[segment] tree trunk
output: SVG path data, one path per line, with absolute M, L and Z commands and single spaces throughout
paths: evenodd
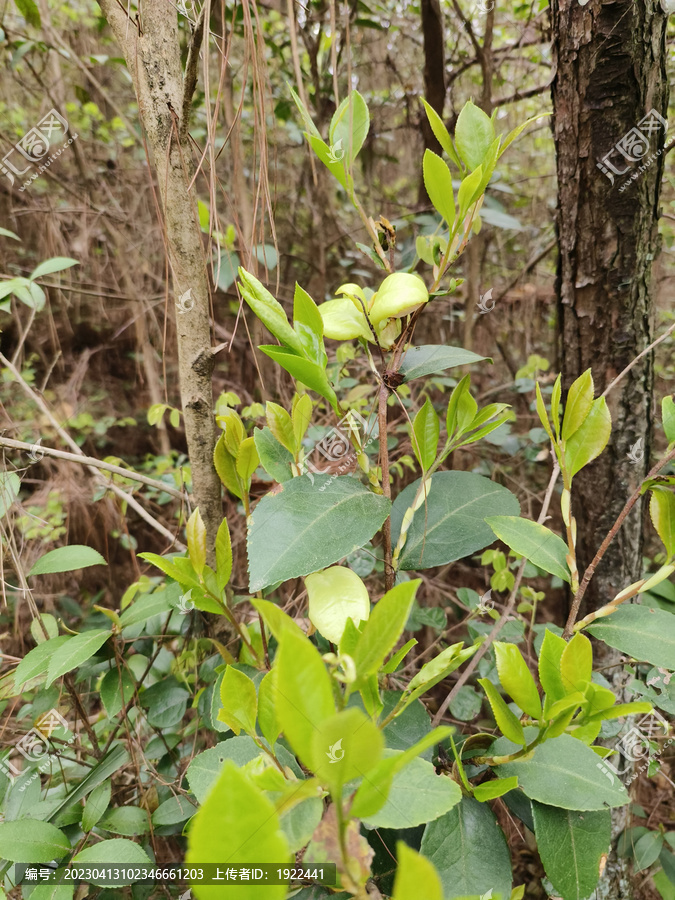
M 650 343 L 652 325 L 651 266 L 658 247 L 657 216 L 664 157 L 665 125 L 651 110 L 666 118 L 668 93 L 665 65 L 665 16 L 656 0 L 595 0 L 583 7 L 575 0 L 552 0 L 555 78 L 552 86 L 559 195 L 559 238 L 558 289 L 563 389 L 590 366 L 598 394 Z M 604 454 L 575 477 L 572 492 L 573 511 L 578 525 L 578 563 L 582 573 L 648 467 L 653 375 L 651 357 L 648 353 L 607 396 L 613 427 L 610 443 Z M 618 591 L 641 576 L 642 506 L 638 504 L 626 521 L 590 583 L 581 616 L 609 601 Z M 597 894 L 599 899 L 631 897 L 628 868 L 612 854 Z M 642 438 L 645 458 L 635 463 L 628 451 Z M 640 176 L 621 191 L 622 185 L 636 172 Z
M 180 386 L 194 497 L 206 527 L 209 562 L 214 565 L 216 531 L 222 519 L 221 486 L 212 460 L 216 433 L 213 411 L 212 372 L 214 366 L 209 313 L 209 287 L 194 192 L 190 190 L 190 181 L 194 172 L 187 132 L 190 107 L 196 77 L 203 22 L 195 28 L 184 79 L 182 71 L 177 14 L 164 0 L 144 0 L 141 18 L 130 19 L 118 0 L 101 0 L 101 8 L 124 54 L 135 87 L 140 115 L 154 159 L 175 298 L 185 298 L 176 315 Z

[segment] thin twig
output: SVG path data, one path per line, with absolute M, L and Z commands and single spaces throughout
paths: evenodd
M 585 570 L 581 583 L 573 601 L 563 636 L 568 640 L 572 635 L 574 625 L 584 596 L 589 583 L 600 561 L 628 515 L 642 494 L 642 482 L 641 482 L 626 503 L 614 524 L 606 536 L 592 561 Z M 657 463 L 647 475 L 645 480 L 655 476 L 669 462 L 675 458 L 675 447 L 662 460 Z
M 389 393 L 384 381 L 380 381 L 379 394 L 378 421 L 380 453 L 380 459 L 382 471 L 382 487 L 385 498 L 391 499 L 391 490 L 389 476 L 389 459 L 387 443 L 387 402 Z M 387 516 L 383 528 L 385 591 L 393 589 L 395 574 L 392 563 L 391 528 L 391 518 Z
M 450 704 L 475 670 L 492 643 L 506 623 L 514 608 L 527 561 L 523 559 L 517 573 L 514 585 L 506 605 L 499 619 L 478 650 L 471 659 L 452 689 L 441 705 L 432 722 L 432 728 L 438 725 Z M 546 517 L 560 469 L 557 460 L 554 459 L 553 468 L 537 523 L 541 525 Z
M 90 466 L 117 474 L 167 493 L 180 500 L 184 500 L 186 496 L 176 489 L 152 478 L 128 469 L 90 457 L 56 449 L 46 447 L 40 443 L 39 445 L 11 439 L 0 436 L 0 447 L 7 447 L 13 449 L 38 452 L 47 456 Z

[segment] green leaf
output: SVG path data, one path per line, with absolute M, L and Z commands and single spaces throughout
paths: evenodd
M 23 818 L 16 821 L 0 822 L 0 845 L 2 857 L 12 862 L 31 863 L 46 863 L 54 859 L 59 859 L 66 855 L 71 849 L 70 841 L 58 828 L 46 822 L 28 818 Z
M 496 799 L 513 790 L 518 786 L 518 781 L 517 777 L 511 777 L 509 778 L 498 778 L 484 782 L 474 787 L 474 796 L 480 802 L 486 802 L 490 800 Z
M 356 626 L 370 616 L 370 602 L 368 592 L 363 582 L 355 572 L 348 568 L 340 566 L 335 566 L 307 576 L 305 580 L 308 595 L 309 611 L 309 619 L 317 630 L 332 643 L 339 644 L 346 626 L 347 619 L 351 619 Z
M 111 781 L 107 780 L 98 785 L 91 793 L 85 804 L 82 816 L 81 824 L 84 832 L 89 832 L 97 823 L 108 807 L 111 797 Z
M 423 160 L 423 174 L 424 182 L 430 201 L 452 230 L 456 215 L 452 179 L 449 166 L 437 155 L 427 148 Z
M 353 163 L 361 149 L 368 134 L 370 122 L 368 108 L 366 102 L 358 91 L 352 90 L 349 95 L 340 105 L 332 117 L 329 129 L 329 138 L 331 146 L 336 156 L 340 154 L 338 150 L 343 149 L 348 168 Z
M 291 464 L 294 458 L 292 453 L 276 440 L 268 427 L 261 428 L 255 428 L 253 434 L 261 465 L 272 478 L 280 483 L 290 480 L 292 477 Z
M 404 708 L 454 671 L 477 651 L 478 645 L 473 646 L 463 649 L 463 642 L 459 642 L 445 649 L 433 659 L 426 663 L 409 682 L 402 697 L 401 706 Z
M 288 843 L 280 827 L 279 819 L 272 802 L 231 761 L 227 761 L 220 777 L 204 804 L 192 821 L 188 836 L 188 848 L 185 863 L 188 867 L 218 860 L 227 860 L 228 866 L 250 865 L 254 863 L 271 863 L 283 866 L 289 863 Z M 216 889 L 219 900 L 283 900 L 287 892 L 288 885 L 260 885 L 237 881 L 230 885 L 221 885 Z M 214 888 L 193 883 L 192 890 L 197 900 L 210 900 L 214 895 Z
M 608 442 L 611 434 L 611 416 L 604 397 L 600 397 L 594 401 L 588 414 L 583 423 L 565 443 L 564 457 L 567 473 L 570 478 L 603 452 Z
M 538 665 L 539 679 L 548 699 L 553 702 L 562 699 L 567 692 L 563 683 L 560 668 L 560 661 L 567 644 L 564 640 L 549 629 L 546 629 L 540 652 Z
M 124 668 L 120 671 L 116 668 L 112 668 L 104 677 L 100 686 L 100 697 L 109 718 L 116 716 L 121 710 L 124 705 L 132 699 L 136 685 L 135 681 L 128 669 Z
M 650 514 L 653 525 L 664 545 L 669 559 L 675 554 L 675 495 L 670 489 L 652 489 L 650 504 Z
M 535 801 L 532 805 L 538 850 L 547 875 L 557 892 L 567 900 L 585 900 L 593 893 L 599 878 L 601 856 L 608 853 L 611 837 L 611 814 L 609 809 L 581 812 L 544 805 Z
M 64 270 L 73 266 L 80 265 L 78 261 L 71 258 L 60 257 L 56 257 L 44 261 L 36 267 L 29 277 L 31 281 L 47 275 Z
M 485 519 L 487 523 L 497 536 L 501 540 L 517 553 L 523 556 L 535 565 L 567 582 L 571 579 L 566 561 L 568 549 L 564 541 L 543 525 L 521 517 L 509 516 L 494 516 Z
M 189 765 L 186 772 L 186 776 L 190 789 L 200 804 L 203 804 L 222 773 L 223 765 L 228 759 L 241 768 L 259 757 L 262 751 L 249 736 L 238 736 L 219 742 L 216 746 L 198 754 Z
M 497 770 L 501 776 L 517 776 L 521 788 L 529 798 L 553 806 L 577 810 L 594 810 L 625 805 L 630 800 L 622 783 L 610 784 L 598 767 L 598 757 L 592 749 L 570 735 L 563 734 L 558 737 L 547 740 L 535 748 L 531 757 L 500 765 Z M 500 741 L 490 749 L 493 754 L 499 752 Z
M 272 584 L 308 574 L 331 565 L 367 543 L 380 528 L 389 513 L 390 503 L 386 498 L 372 493 L 354 478 L 317 475 L 311 479 L 305 475 L 284 483 L 280 493 L 263 497 L 254 510 L 249 524 L 247 545 L 250 571 L 250 591 L 254 593 Z M 330 542 L 324 538 L 330 533 Z
M 268 427 L 278 442 L 284 447 L 294 456 L 297 452 L 295 434 L 291 417 L 289 413 L 281 406 L 271 401 L 267 401 L 265 408 Z
M 482 168 L 479 165 L 476 170 L 464 178 L 460 185 L 458 192 L 459 218 L 461 221 L 466 214 L 469 208 L 478 198 L 481 183 L 483 176 Z
M 496 900 L 500 897 L 505 900 L 510 897 L 512 880 L 510 856 L 506 841 L 489 806 L 469 797 L 463 797 L 460 803 L 443 816 L 428 824 L 423 834 L 420 851 L 434 864 L 440 877 L 446 899 L 487 894 Z
M 592 671 L 592 646 L 590 640 L 578 632 L 569 642 L 562 653 L 560 661 L 560 669 L 562 682 L 566 693 L 571 693 L 575 691 L 584 692 L 591 681 Z
M 522 726 L 519 720 L 507 705 L 495 686 L 488 679 L 478 679 L 478 683 L 483 687 L 490 703 L 495 720 L 501 732 L 511 741 L 517 744 L 524 746 L 526 742 Z
M 539 384 L 538 381 L 535 385 L 536 395 L 536 409 L 541 422 L 551 441 L 555 440 L 554 439 L 553 433 Z
M 197 807 L 185 796 L 177 795 L 171 797 L 159 805 L 152 815 L 152 822 L 155 827 L 172 826 L 186 821 L 197 812 Z
M 240 478 L 236 470 L 236 459 L 227 448 L 225 441 L 225 435 L 221 435 L 216 443 L 214 454 L 214 465 L 221 481 L 226 488 L 235 496 L 242 500 L 244 491 Z
M 72 639 L 72 635 L 61 635 L 44 642 L 32 649 L 19 663 L 14 674 L 16 690 L 19 690 L 25 683 L 39 675 L 46 674 L 49 661 L 57 650 Z
M 129 866 L 152 866 L 152 862 L 144 850 L 136 843 L 125 838 L 115 838 L 99 842 L 84 849 L 73 858 L 72 862 L 84 865 L 124 867 Z M 114 885 L 108 880 L 104 881 L 107 886 L 117 887 L 134 882 L 132 877 L 120 877 L 119 881 L 115 880 Z M 100 884 L 100 880 L 92 880 L 91 884 Z
M 447 727 L 441 727 L 432 730 L 422 738 L 398 754 L 390 755 L 380 761 L 369 773 L 367 779 L 363 780 L 354 797 L 350 811 L 351 815 L 360 819 L 372 817 L 380 810 L 385 803 L 394 777 L 416 758 L 426 750 L 444 740 L 452 731 Z M 384 731 L 388 743 L 391 743 L 391 735 Z
M 41 17 L 37 6 L 34 0 L 14 0 L 17 8 L 27 23 L 32 26 L 38 28 L 41 26 Z
M 532 718 L 539 719 L 542 713 L 541 703 L 535 682 L 518 647 L 514 643 L 494 642 L 498 673 L 500 682 L 505 691 L 520 708 Z
M 205 566 L 207 549 L 206 544 L 206 529 L 197 506 L 190 516 L 186 528 L 189 558 L 196 573 L 201 576 Z
M 402 841 L 398 841 L 396 849 L 398 863 L 397 867 L 392 900 L 414 900 L 414 898 L 423 897 L 427 900 L 443 900 L 443 889 L 437 872 L 432 864 L 423 856 Z
M 422 580 L 414 579 L 397 585 L 386 593 L 375 606 L 363 629 L 353 654 L 354 661 L 359 678 L 364 679 L 378 671 L 387 656 L 394 648 L 404 629 L 417 590 Z
M 216 557 L 216 577 L 219 590 L 223 592 L 231 576 L 233 561 L 230 533 L 228 523 L 225 517 L 219 526 L 216 538 L 216 545 L 215 549 Z
M 337 180 L 344 189 L 349 193 L 353 188 L 353 182 L 351 177 L 345 168 L 345 160 L 344 156 L 339 159 L 336 156 L 341 152 L 346 152 L 344 146 L 340 145 L 335 147 L 335 151 L 320 138 L 306 132 L 306 136 L 311 147 L 319 159 Z
M 437 775 L 433 764 L 417 756 L 413 759 L 400 771 L 394 777 L 388 792 L 386 803 L 374 814 L 363 819 L 365 825 L 371 828 L 408 828 L 432 821 L 447 812 L 461 800 L 462 794 L 460 787 L 446 775 Z M 386 750 L 386 756 L 400 755 L 401 751 Z
M 4 516 L 18 495 L 21 484 L 19 477 L 13 472 L 0 472 L 0 519 Z
M 288 86 L 289 90 L 298 110 L 299 110 L 305 129 L 314 136 L 320 138 L 320 134 L 306 108 L 297 93 L 289 84 Z
M 257 599 L 252 601 L 253 606 L 263 617 L 265 623 L 279 643 L 282 636 L 288 629 L 297 635 L 304 636 L 304 633 L 290 616 L 281 610 L 275 603 L 265 600 Z
M 593 403 L 594 385 L 590 368 L 574 381 L 569 390 L 565 407 L 562 429 L 562 439 L 566 441 L 581 427 L 590 412 Z
M 72 545 L 54 549 L 38 559 L 27 575 L 51 574 L 78 570 L 95 565 L 107 565 L 106 561 L 97 551 L 90 547 L 82 545 Z
M 428 396 L 424 404 L 415 417 L 413 424 L 414 439 L 412 441 L 413 450 L 423 470 L 428 470 L 436 459 L 440 430 L 440 421 Z
M 427 116 L 431 129 L 442 148 L 455 164 L 461 172 L 464 168 L 463 164 L 457 154 L 448 131 L 441 118 L 435 110 L 428 104 L 426 100 L 422 99 Z
M 665 435 L 669 445 L 675 441 L 675 403 L 672 396 L 665 396 L 662 401 L 662 422 Z
M 113 774 L 123 767 L 128 761 L 128 755 L 123 747 L 118 745 L 112 747 L 79 783 L 51 813 L 49 817 L 52 821 L 66 809 L 77 803 L 91 792 L 99 785 L 110 780 Z
M 341 786 L 357 778 L 366 777 L 370 771 L 380 760 L 384 743 L 381 731 L 377 727 L 359 708 L 349 708 L 333 715 L 316 724 L 311 735 L 311 747 L 312 763 L 309 767 L 315 774 L 321 783 L 329 787 L 335 797 L 339 796 Z
M 46 686 L 48 687 L 59 677 L 71 671 L 94 656 L 111 635 L 111 631 L 99 629 L 83 632 L 71 638 L 67 643 L 62 645 L 54 652 L 49 661 Z
M 250 488 L 251 479 L 260 462 L 253 437 L 248 437 L 242 441 L 236 461 L 236 470 L 246 489 Z
M 301 356 L 304 352 L 301 340 L 291 326 L 283 308 L 258 279 L 244 269 L 240 267 L 239 271 L 240 283 L 239 287 L 243 298 L 255 314 L 278 340 Z
M 406 383 L 413 379 L 432 374 L 437 374 L 447 369 L 486 360 L 493 362 L 490 358 L 479 356 L 471 351 L 456 347 L 441 345 L 421 345 L 410 348 L 404 355 L 398 371 L 403 375 Z
M 227 666 L 220 687 L 220 695 L 222 706 L 218 713 L 218 719 L 228 725 L 237 736 L 242 729 L 250 735 L 255 736 L 255 725 L 257 713 L 257 697 L 254 683 L 247 675 L 232 666 Z
M 672 669 L 675 658 L 675 616 L 669 612 L 633 604 L 623 604 L 609 616 L 587 626 L 585 630 L 595 637 L 600 639 L 610 646 L 623 652 L 638 660 L 649 662 L 654 666 Z
M 135 836 L 147 833 L 150 828 L 149 817 L 147 811 L 135 806 L 125 806 L 108 810 L 96 825 L 100 828 L 111 833 L 127 836 Z
M 469 101 L 464 106 L 458 117 L 455 129 L 455 143 L 459 154 L 470 170 L 476 169 L 482 162 L 495 139 L 495 129 L 491 118 L 481 109 Z
M 336 394 L 329 382 L 324 368 L 311 360 L 303 358 L 292 351 L 285 348 L 272 345 L 261 345 L 259 349 L 285 369 L 297 380 L 329 401 L 333 409 L 338 413 L 338 406 Z
M 15 233 L 4 228 L 0 228 L 0 236 L 8 237 L 18 241 L 22 241 Z
M 658 831 L 650 831 L 641 836 L 635 843 L 634 851 L 634 871 L 639 872 L 649 868 L 658 859 L 664 844 L 664 837 L 662 833 Z
M 282 635 L 275 665 L 277 672 L 276 688 L 278 721 L 286 738 L 296 754 L 308 768 L 312 767 L 314 760 L 312 745 L 313 734 L 320 725 L 336 713 L 330 678 L 319 653 L 306 636 L 288 630 Z
M 494 541 L 493 531 L 485 522 L 485 517 L 497 515 L 517 515 L 520 510 L 518 500 L 509 490 L 485 477 L 468 472 L 446 471 L 435 473 L 431 478 L 431 487 L 426 502 L 415 512 L 400 559 L 400 568 L 405 570 L 444 565 L 479 551 Z M 418 480 L 404 489 L 397 497 L 392 510 L 391 525 L 393 545 L 397 542 L 404 514 L 412 504 L 421 482 Z
M 292 412 L 292 420 L 296 447 L 300 448 L 304 436 L 311 421 L 313 406 L 312 400 L 308 394 L 304 394 L 295 396 Z

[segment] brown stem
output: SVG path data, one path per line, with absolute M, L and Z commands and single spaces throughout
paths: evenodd
M 391 500 L 391 490 L 389 478 L 389 459 L 387 443 L 387 403 L 389 391 L 382 380 L 380 384 L 378 415 L 379 438 L 380 448 L 380 459 L 382 471 L 382 485 L 384 496 Z M 385 590 L 390 591 L 394 585 L 394 571 L 392 563 L 391 520 L 388 515 L 383 527 Z
M 594 558 L 585 571 L 579 589 L 574 598 L 563 636 L 567 641 L 572 635 L 575 622 L 584 596 L 589 583 L 597 567 L 615 536 L 628 515 L 642 494 L 642 482 L 636 489 L 627 502 L 596 553 Z M 655 476 L 662 468 L 675 458 L 675 447 L 662 460 L 657 463 L 647 475 L 645 480 Z
M 440 722 L 446 710 L 461 688 L 467 681 L 505 624 L 514 608 L 527 561 L 523 559 L 516 576 L 515 583 L 504 610 L 498 621 L 490 632 L 481 646 L 471 659 L 454 686 L 441 705 L 432 722 L 432 727 L 436 727 Z M 560 470 L 556 459 L 554 461 L 553 468 L 540 513 L 537 521 L 541 525 L 546 517 L 557 478 Z

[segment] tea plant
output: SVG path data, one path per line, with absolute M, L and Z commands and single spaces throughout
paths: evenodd
M 186 555 L 140 554 L 165 577 L 144 576 L 126 591 L 119 612 L 98 606 L 88 629 L 76 635 L 46 615 L 36 619 L 35 646 L 1 685 L 3 698 L 26 694 L 32 721 L 58 701 L 54 686 L 61 678 L 76 703 L 72 672 L 98 692 L 101 714 L 79 736 L 89 766 L 55 757 L 44 797 L 32 766 L 0 775 L 6 820 L 0 824 L 0 850 L 6 861 L 157 864 L 152 836 L 186 834 L 188 868 L 216 862 L 237 873 L 263 863 L 314 870 L 333 863 L 340 897 L 390 896 L 396 900 L 523 897 L 524 885 L 514 887 L 510 854 L 494 810 L 503 803 L 531 829 L 549 881 L 564 900 L 582 900 L 594 891 L 610 846 L 611 810 L 630 801 L 605 745 L 607 723 L 652 711 L 652 698 L 622 703 L 601 673 L 593 670 L 592 636 L 638 661 L 670 672 L 675 658 L 675 618 L 670 610 L 625 602 L 664 583 L 675 570 L 675 502 L 671 477 L 657 474 L 675 457 L 675 415 L 670 397 L 663 403 L 663 425 L 670 448 L 641 487 L 651 492 L 650 517 L 666 551 L 659 570 L 622 590 L 601 609 L 576 621 L 581 599 L 603 551 L 584 574 L 577 567 L 573 480 L 608 444 L 612 425 L 605 397 L 595 398 L 590 371 L 573 383 L 563 404 L 560 376 L 551 390 L 549 408 L 537 383 L 535 405 L 556 459 L 548 499 L 560 474 L 563 535 L 520 515 L 519 501 L 509 489 L 481 475 L 447 468 L 454 451 L 478 442 L 514 416 L 504 403 L 477 406 L 468 373 L 455 382 L 442 418 L 428 396 L 408 425 L 418 471 L 416 480 L 392 497 L 388 443 L 389 410 L 419 379 L 485 360 L 470 351 L 443 345 L 412 346 L 416 323 L 430 303 L 442 303 L 459 285 L 452 268 L 479 226 L 484 193 L 501 155 L 528 123 L 506 136 L 495 134 L 494 121 L 470 102 L 463 108 L 453 138 L 428 106 L 429 123 L 460 180 L 456 191 L 447 161 L 427 150 L 422 166 L 427 192 L 441 220 L 435 234 L 417 238 L 417 257 L 407 271 L 396 271 L 396 230 L 366 214 L 356 193 L 354 163 L 369 131 L 369 113 L 357 91 L 334 114 L 326 143 L 296 97 L 309 143 L 352 202 L 373 242 L 360 248 L 383 272 L 375 287 L 345 283 L 319 305 L 297 284 L 291 317 L 256 277 L 240 268 L 239 289 L 245 302 L 278 342 L 259 348 L 295 380 L 291 409 L 267 401 L 261 426 L 258 408 L 240 416 L 233 396 L 219 404 L 215 470 L 247 522 L 248 594 L 236 594 L 230 528 L 224 519 L 211 549 L 198 508 L 186 522 Z M 498 537 L 520 564 L 514 577 L 503 551 L 491 551 L 494 590 L 511 590 L 506 609 L 532 613 L 509 637 L 505 616 L 465 592 L 472 640 L 439 645 L 413 675 L 415 638 L 400 645 L 422 580 L 408 575 L 483 552 Z M 421 698 L 464 665 L 463 681 L 480 655 L 478 680 L 496 727 L 467 735 L 432 723 Z M 544 596 L 521 580 L 545 575 L 569 584 L 575 601 L 566 630 L 535 624 L 536 605 Z M 236 878 L 229 883 L 191 885 L 196 898 L 290 897 L 288 884 L 245 884 Z M 222 617 L 232 641 L 192 636 L 175 656 L 168 652 L 191 609 Z M 45 555 L 28 577 L 103 563 L 90 548 L 68 547 Z M 304 578 L 309 622 L 289 616 L 278 603 L 281 585 Z M 356 398 L 341 387 L 343 367 L 358 354 L 367 360 L 371 381 Z M 309 433 L 314 417 L 333 413 L 339 424 L 319 445 L 332 470 L 318 467 Z M 384 588 L 371 597 L 352 555 L 365 549 L 383 573 Z M 137 785 L 130 791 L 117 779 L 113 804 L 109 780 L 127 764 L 131 752 Z M 221 741 L 193 756 L 191 743 L 208 730 Z M 534 674 L 517 644 L 533 640 L 539 660 Z M 376 828 L 396 867 L 383 860 L 367 836 Z M 259 501 L 251 494 L 256 475 L 275 483 Z M 292 894 L 304 898 L 332 895 L 328 886 Z M 500 620 L 492 630 L 478 619 L 487 612 Z M 670 858 L 663 856 L 664 878 L 673 880 Z M 332 351 L 325 341 L 357 342 Z

